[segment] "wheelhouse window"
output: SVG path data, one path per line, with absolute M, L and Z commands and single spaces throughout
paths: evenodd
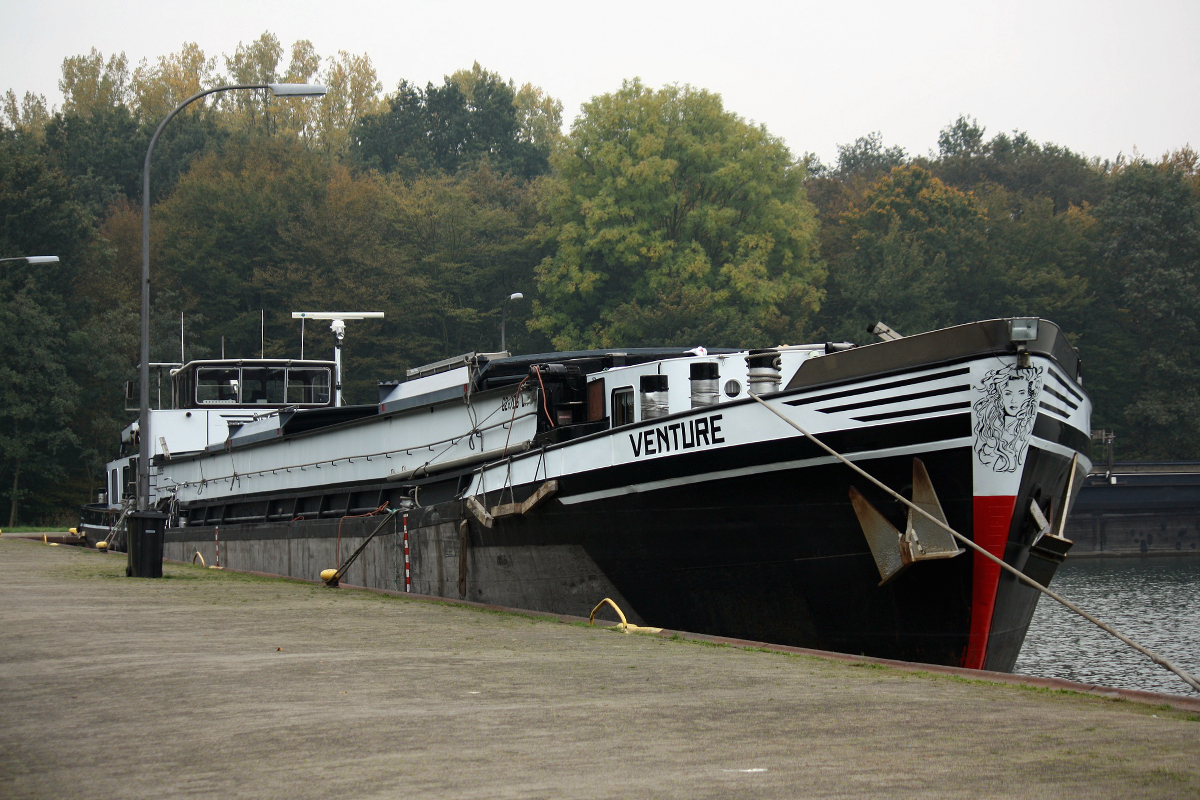
M 200 367 L 195 370 L 195 400 L 198 405 L 258 405 L 281 406 L 287 405 L 316 406 L 328 405 L 331 397 L 331 369 L 318 367 L 286 368 L 282 366 L 248 366 L 244 367 Z
M 196 389 L 196 401 L 201 404 L 235 404 L 239 402 L 239 370 L 235 368 L 198 368 L 197 372 Z
M 241 373 L 241 404 L 262 404 L 283 405 L 285 395 L 285 370 L 281 368 L 242 368 Z
M 288 368 L 287 373 L 287 403 L 295 405 L 306 404 L 314 404 L 323 405 L 328 403 L 330 398 L 330 370 L 323 368 Z
M 611 394 L 612 424 L 613 428 L 634 423 L 634 397 L 633 386 L 614 389 Z

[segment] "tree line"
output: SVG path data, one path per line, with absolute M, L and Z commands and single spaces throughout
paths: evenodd
M 469 350 L 498 350 L 501 305 L 516 290 L 527 298 L 508 305 L 508 349 L 527 353 L 601 346 L 683 345 L 754 347 L 803 341 L 869 341 L 866 326 L 881 319 L 904 334 L 994 316 L 1039 315 L 1059 322 L 1082 353 L 1096 427 L 1115 430 L 1122 458 L 1195 458 L 1200 440 L 1191 391 L 1200 360 L 1195 334 L 1200 236 L 1200 169 L 1188 146 L 1155 160 L 1136 155 L 1103 162 L 1017 132 L 992 135 L 967 116 L 946 127 L 928 155 L 911 155 L 872 133 L 839 148 L 836 164 L 791 152 L 779 138 L 725 108 L 719 95 L 691 86 L 648 87 L 635 79 L 587 103 L 565 133 L 562 104 L 531 83 L 520 85 L 476 64 L 423 87 L 404 81 L 386 94 L 367 55 L 320 56 L 305 40 L 286 48 L 269 32 L 227 56 L 209 57 L 194 45 L 131 69 L 123 55 L 84 54 L 63 60 L 62 108 L 9 90 L 0 104 L 0 256 L 54 253 L 63 260 L 55 266 L 0 265 L 0 490 L 9 522 L 62 519 L 91 492 L 131 413 L 125 410 L 120 386 L 136 378 L 141 232 L 141 170 L 150 134 L 177 103 L 202 89 L 226 83 L 322 82 L 330 89 L 322 99 L 278 98 L 262 91 L 213 94 L 170 122 L 156 147 L 151 180 L 152 361 L 238 356 L 298 357 L 301 332 L 290 311 L 384 310 L 386 319 L 352 324 L 345 353 L 349 402 L 375 402 L 375 381 L 402 377 L 405 368 Z M 306 329 L 306 356 L 327 354 L 329 333 L 313 324 Z

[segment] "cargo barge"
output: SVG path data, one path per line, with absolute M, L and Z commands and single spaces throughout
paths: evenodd
M 777 411 L 1016 568 L 1047 583 L 1070 544 L 1057 533 L 1089 468 L 1090 401 L 1083 389 L 1078 355 L 1056 325 L 1037 319 L 1002 318 L 859 346 L 826 343 L 755 350 L 613 349 L 528 355 L 470 353 L 409 371 L 407 381 L 382 383 L 377 404 L 339 407 L 328 389 L 327 363 L 194 362 L 174 370 L 172 408 L 153 411 L 152 504 L 170 514 L 167 557 L 310 578 L 341 564 L 381 523 L 383 527 L 343 577 L 344 581 L 550 612 L 585 615 L 604 597 L 612 597 L 633 621 L 681 630 L 904 660 L 1007 671 L 1013 667 L 1039 595 L 982 558 L 941 540 L 902 506 L 829 456 L 771 412 Z M 110 464 L 109 510 L 131 501 L 133 457 Z M 292 369 L 303 389 L 289 395 Z M 126 431 L 127 444 L 136 443 L 137 423 Z

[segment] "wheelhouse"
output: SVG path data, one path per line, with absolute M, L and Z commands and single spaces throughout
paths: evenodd
M 227 407 L 280 408 L 311 408 L 332 407 L 335 403 L 333 388 L 334 362 L 322 361 L 272 359 L 195 360 L 172 372 L 172 409 L 187 409 Z

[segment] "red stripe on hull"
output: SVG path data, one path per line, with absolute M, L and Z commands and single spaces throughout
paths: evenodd
M 1001 567 L 978 553 L 974 553 L 971 622 L 970 635 L 967 649 L 963 659 L 963 666 L 974 669 L 983 669 L 986 655 Z M 975 496 L 973 506 L 973 540 L 988 552 L 1002 559 L 1004 555 L 1016 500 L 1016 496 Z

